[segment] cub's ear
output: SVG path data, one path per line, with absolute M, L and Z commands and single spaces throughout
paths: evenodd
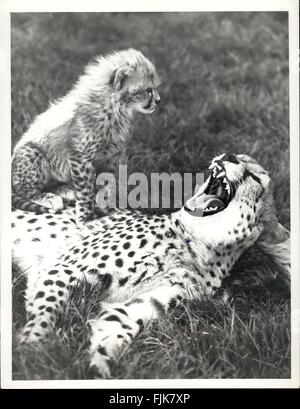
M 131 74 L 133 70 L 129 67 L 122 67 L 114 71 L 111 77 L 110 82 L 112 85 L 114 89 L 118 90 L 122 89 L 123 86 L 126 80 Z

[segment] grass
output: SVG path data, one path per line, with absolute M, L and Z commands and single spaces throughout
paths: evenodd
M 27 128 L 35 116 L 47 108 L 49 99 L 55 99 L 68 90 L 93 56 L 117 49 L 132 47 L 140 49 L 155 62 L 163 83 L 160 90 L 162 104 L 158 111 L 150 116 L 139 116 L 126 152 L 130 172 L 200 172 L 214 155 L 227 151 L 250 154 L 269 170 L 275 183 L 275 198 L 279 219 L 286 227 L 290 227 L 289 176 L 288 69 L 288 30 L 286 13 L 214 13 L 68 14 L 12 14 L 12 146 Z M 279 294 L 265 290 L 260 294 L 243 294 L 232 304 L 224 304 L 219 300 L 197 302 L 176 312 L 172 320 L 166 319 L 149 327 L 123 356 L 113 372 L 115 378 L 288 378 L 290 374 L 290 312 L 288 300 Z M 14 345 L 13 362 L 13 375 L 15 379 L 83 379 L 88 378 L 86 348 L 88 332 L 85 319 L 96 313 L 95 297 L 85 297 L 83 303 L 71 302 L 60 330 L 53 341 L 42 349 Z M 22 301 L 22 280 L 13 286 L 14 304 L 14 330 L 19 329 L 25 319 Z

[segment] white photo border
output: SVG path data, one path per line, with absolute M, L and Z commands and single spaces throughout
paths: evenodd
M 1 116 L 0 127 L 0 159 L 1 205 L 0 212 L 1 234 L 1 385 L 3 389 L 88 389 L 154 388 L 299 388 L 299 367 L 300 299 L 300 285 L 299 274 L 300 260 L 299 253 L 300 243 L 299 238 L 300 224 L 299 199 L 300 195 L 299 186 L 299 29 L 299 5 L 297 0 L 250 0 L 242 2 L 238 0 L 212 0 L 208 2 L 204 0 L 187 0 L 183 2 L 179 0 L 116 0 L 104 3 L 96 0 L 88 0 L 75 2 L 71 0 L 46 0 L 39 2 L 32 0 L 0 0 L 0 112 Z M 11 132 L 10 59 L 10 13 L 19 12 L 178 12 L 255 11 L 287 11 L 289 15 L 289 91 L 290 139 L 291 237 L 292 281 L 291 296 L 292 320 L 291 324 L 292 354 L 291 379 L 169 379 L 147 380 L 138 379 L 126 380 L 31 380 L 26 381 L 12 380 L 12 333 L 11 259 L 10 220 L 10 173 L 11 137 L 7 137 Z

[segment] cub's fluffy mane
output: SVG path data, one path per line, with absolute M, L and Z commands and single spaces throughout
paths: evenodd
M 131 48 L 125 50 L 113 52 L 104 56 L 99 56 L 94 59 L 94 61 L 87 65 L 85 69 L 84 74 L 80 76 L 77 82 L 71 91 L 70 94 L 73 98 L 77 96 L 81 101 L 91 93 L 95 93 L 108 91 L 112 93 L 112 85 L 114 76 L 118 70 L 127 68 L 133 71 L 140 69 L 144 74 L 146 76 L 154 75 L 155 71 L 154 65 L 139 51 Z

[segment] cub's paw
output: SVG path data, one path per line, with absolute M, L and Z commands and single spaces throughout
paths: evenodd
M 52 193 L 45 193 L 45 194 L 41 196 L 38 200 L 35 200 L 35 202 L 45 207 L 49 208 L 49 210 L 51 210 L 55 213 L 61 211 L 64 207 L 64 205 L 62 197 L 56 194 Z
M 82 216 L 76 218 L 76 224 L 79 229 L 84 230 L 86 229 L 88 231 L 95 229 L 95 223 L 99 218 L 104 216 L 106 215 L 99 210 L 95 211 L 92 215 L 90 215 L 88 219 L 84 219 Z
M 62 188 L 57 190 L 56 189 L 56 194 L 58 194 L 61 198 L 62 196 L 63 201 L 67 203 L 65 204 L 71 205 L 75 205 L 76 199 L 76 194 L 75 190 L 68 188 Z
M 87 221 L 83 221 L 79 219 L 80 220 L 76 220 L 76 225 L 78 229 L 80 229 L 81 233 L 82 231 L 83 233 L 86 229 L 86 234 L 92 230 L 93 230 L 95 226 L 94 225 L 94 221 L 92 220 Z
M 104 217 L 108 215 L 109 213 L 110 212 L 106 209 L 98 208 L 100 207 L 95 207 L 95 217 L 96 219 Z

